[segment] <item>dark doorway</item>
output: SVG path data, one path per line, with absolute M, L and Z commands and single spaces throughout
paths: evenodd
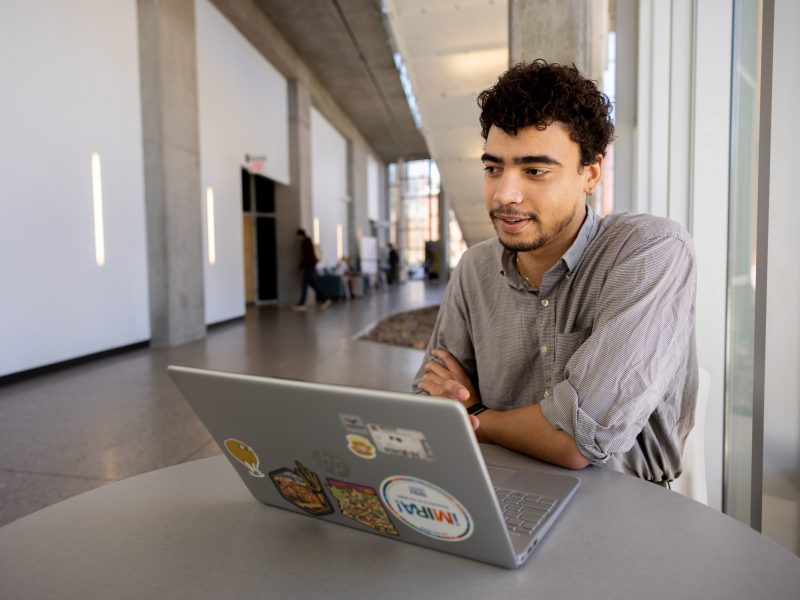
M 275 303 L 278 299 L 277 261 L 276 219 L 275 210 L 275 182 L 265 177 L 242 169 L 243 244 L 244 258 L 245 294 L 247 304 L 258 304 Z

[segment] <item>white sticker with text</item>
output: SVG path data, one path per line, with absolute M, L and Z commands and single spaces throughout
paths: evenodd
M 435 539 L 450 542 L 463 541 L 470 537 L 474 530 L 474 523 L 469 513 L 457 499 L 444 490 L 426 481 L 412 477 L 397 475 L 385 479 L 380 485 L 381 495 L 385 504 L 398 519 L 408 526 L 422 534 Z
M 380 453 L 429 461 L 434 460 L 432 451 L 424 434 L 418 431 L 378 425 L 370 422 L 367 427 L 374 443 Z

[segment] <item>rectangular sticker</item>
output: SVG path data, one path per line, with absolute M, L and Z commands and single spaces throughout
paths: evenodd
M 328 478 L 327 481 L 330 492 L 339 505 L 340 512 L 345 517 L 356 521 L 382 534 L 395 536 L 399 535 L 378 497 L 376 490 L 371 487 Z
M 367 426 L 377 450 L 381 453 L 429 461 L 435 460 L 424 433 L 418 431 L 369 423 Z
M 343 425 L 347 430 L 351 431 L 366 432 L 367 427 L 364 422 L 360 417 L 356 415 L 340 414 L 339 417 Z

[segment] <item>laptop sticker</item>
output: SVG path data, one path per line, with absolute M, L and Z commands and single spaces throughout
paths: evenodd
M 296 462 L 297 468 L 293 470 L 286 468 L 276 470 L 269 473 L 271 479 L 282 496 L 288 501 L 297 507 L 310 514 L 317 516 L 334 513 L 334 510 L 324 493 L 318 476 L 304 467 L 300 462 Z
M 433 461 L 433 455 L 425 435 L 421 432 L 413 430 L 390 427 L 369 423 L 367 427 L 379 452 L 387 454 L 429 461 Z
M 370 460 L 376 458 L 377 453 L 375 447 L 369 439 L 357 434 L 347 434 L 346 439 L 348 444 L 348 448 L 352 453 L 361 458 Z
M 356 521 L 384 535 L 399 536 L 398 532 L 392 523 L 374 488 L 328 478 L 327 484 L 331 494 L 338 504 L 340 512 L 343 516 Z
M 342 424 L 347 430 L 354 431 L 360 431 L 365 432 L 367 428 L 365 423 L 359 416 L 353 415 L 344 414 L 340 414 L 339 417 Z
M 399 475 L 386 478 L 381 484 L 380 489 L 383 501 L 393 514 L 403 523 L 419 533 L 438 540 L 450 542 L 464 541 L 471 536 L 474 530 L 474 523 L 469 513 L 459 501 L 446 491 L 431 483 L 412 477 Z
M 235 439 L 229 438 L 224 441 L 224 446 L 231 456 L 247 468 L 251 476 L 259 478 L 266 477 L 259 469 L 260 461 L 254 450 L 245 443 Z
M 313 450 L 312 457 L 317 465 L 329 474 L 339 477 L 348 477 L 351 471 L 349 465 L 335 453 L 322 449 Z

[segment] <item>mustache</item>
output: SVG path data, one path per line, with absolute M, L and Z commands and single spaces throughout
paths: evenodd
M 539 222 L 539 218 L 536 213 L 516 210 L 512 208 L 504 207 L 490 210 L 489 215 L 491 219 L 506 217 L 504 218 L 530 219 L 536 222 Z

